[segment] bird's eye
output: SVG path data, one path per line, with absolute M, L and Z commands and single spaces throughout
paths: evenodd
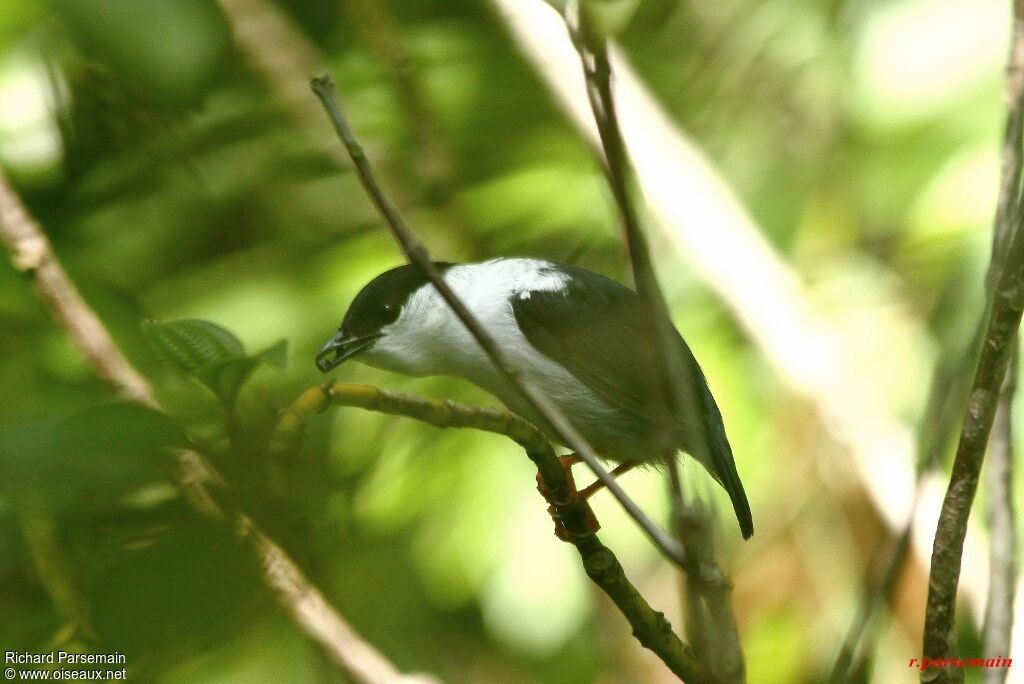
M 399 312 L 399 309 L 397 305 L 389 303 L 384 305 L 383 309 L 387 317 L 392 320 L 396 318 Z

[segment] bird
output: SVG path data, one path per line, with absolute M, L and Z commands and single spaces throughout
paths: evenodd
M 689 411 L 658 410 L 651 399 L 661 364 L 657 354 L 663 353 L 638 293 L 615 280 L 585 268 L 537 258 L 505 257 L 474 263 L 433 262 L 444 281 L 487 330 L 510 361 L 528 382 L 545 394 L 601 457 L 626 469 L 638 465 L 662 465 L 682 450 L 698 461 L 727 492 L 745 540 L 753 534 L 752 515 L 719 410 L 702 371 L 688 345 L 673 326 L 669 348 L 675 368 L 684 370 L 678 381 L 690 383 Z M 408 376 L 455 376 L 478 386 L 560 443 L 556 432 L 505 377 L 419 267 L 406 263 L 375 276 L 352 300 L 335 335 L 324 344 L 316 358 L 316 366 L 326 374 L 348 359 Z

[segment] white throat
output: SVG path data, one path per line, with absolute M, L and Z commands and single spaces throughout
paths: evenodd
M 508 393 L 496 369 L 472 336 L 432 285 L 427 284 L 411 295 L 397 320 L 380 331 L 385 334 L 371 350 L 357 357 L 369 365 L 413 376 L 452 375 L 464 378 L 506 400 Z M 564 290 L 568 277 L 553 269 L 549 262 L 533 259 L 497 259 L 486 262 L 453 266 L 444 273 L 445 281 L 517 366 L 530 375 L 537 373 L 553 373 L 559 377 L 568 372 L 535 350 L 520 332 L 510 303 L 513 297 L 529 298 L 531 292 Z

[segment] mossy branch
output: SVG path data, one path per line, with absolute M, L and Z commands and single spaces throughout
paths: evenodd
M 663 614 L 653 609 L 628 579 L 616 556 L 586 525 L 589 509 L 575 494 L 565 472 L 550 443 L 532 424 L 505 410 L 472 406 L 445 400 L 431 400 L 366 385 L 331 382 L 307 390 L 282 411 L 272 438 L 271 450 L 284 455 L 298 445 L 308 419 L 333 405 L 356 407 L 378 412 L 409 417 L 442 428 L 471 428 L 505 436 L 519 444 L 537 468 L 539 487 L 558 519 L 565 527 L 570 541 L 577 549 L 588 577 L 609 596 L 628 621 L 638 642 L 661 659 L 672 672 L 690 684 L 709 683 L 713 681 L 690 647 L 678 637 Z

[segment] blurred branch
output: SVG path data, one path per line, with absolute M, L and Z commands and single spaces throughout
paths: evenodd
M 307 636 L 319 644 L 335 664 L 353 681 L 362 684 L 383 684 L 404 679 L 397 669 L 370 645 L 360 638 L 302 573 L 293 560 L 242 511 L 223 509 L 211 495 L 208 488 L 221 482 L 213 468 L 199 453 L 189 450 L 173 450 L 176 461 L 175 479 L 187 501 L 201 514 L 227 522 L 238 538 L 247 544 L 259 559 L 264 585 L 271 591 L 278 603 Z M 58 260 L 42 228 L 29 213 L 0 169 L 0 236 L 9 251 L 12 264 L 31 278 L 39 295 L 57 322 L 83 352 L 100 377 L 116 390 L 138 402 L 159 409 L 159 404 L 151 386 L 123 355 L 98 317 L 83 299 Z M 431 678 L 412 676 L 404 681 L 430 682 Z
M 230 25 L 236 46 L 254 71 L 261 76 L 284 110 L 304 133 L 315 141 L 326 141 L 330 133 L 329 124 L 314 110 L 309 107 L 307 83 L 310 75 L 323 69 L 324 59 L 318 47 L 280 6 L 267 0 L 217 0 Z M 454 192 L 453 158 L 423 90 L 416 79 L 411 57 L 404 45 L 399 30 L 384 3 L 377 0 L 348 0 L 345 4 L 366 36 L 371 47 L 388 67 L 395 82 L 399 103 L 415 137 L 421 182 L 428 202 L 442 211 L 444 222 L 465 228 L 467 220 L 458 198 Z M 335 145 L 323 144 L 324 152 L 341 165 L 348 167 L 348 156 Z
M 155 402 L 147 382 L 134 368 L 121 352 L 107 330 L 81 297 L 55 256 L 49 239 L 28 212 L 0 169 L 0 237 L 6 244 L 11 262 L 17 270 L 26 273 L 32 278 L 37 293 L 59 325 L 68 333 L 74 343 L 85 355 L 101 379 L 129 399 L 153 406 Z
M 577 549 L 587 574 L 612 600 L 629 622 L 637 641 L 660 658 L 671 671 L 689 684 L 699 684 L 712 681 L 689 647 L 679 639 L 662 613 L 655 611 L 629 581 L 615 555 L 587 528 L 588 505 L 575 496 L 567 475 L 548 440 L 530 423 L 508 411 L 470 406 L 449 401 L 430 400 L 368 386 L 332 382 L 307 390 L 283 410 L 273 436 L 272 448 L 278 452 L 290 450 L 301 437 L 306 421 L 333 404 L 410 417 L 441 428 L 471 428 L 503 435 L 520 445 L 537 468 L 540 489 L 554 510 L 554 514 L 569 532 L 568 539 Z
M 509 360 L 495 340 L 450 288 L 437 270 L 424 247 L 417 239 L 377 182 L 372 168 L 338 103 L 330 76 L 324 75 L 312 80 L 312 88 L 322 103 L 356 168 L 364 188 L 389 227 L 393 236 L 408 260 L 422 271 L 470 333 L 499 371 L 522 396 L 552 427 L 559 436 L 593 472 L 657 546 L 667 557 L 682 567 L 685 563 L 684 554 L 678 543 L 655 525 L 632 500 L 600 462 L 594 450 L 545 395 L 535 388 Z
M 1024 0 L 1014 0 L 1013 25 L 1004 88 L 1008 112 L 1003 146 L 1000 190 L 997 202 L 990 263 L 986 279 L 986 310 L 978 362 L 950 480 L 938 522 L 933 549 L 923 643 L 925 658 L 943 658 L 956 656 L 955 610 L 964 536 L 987 447 L 990 462 L 986 481 L 990 489 L 989 519 L 991 528 L 990 584 L 984 624 L 983 647 L 985 654 L 1008 655 L 1012 631 L 1016 540 L 1012 496 L 1012 409 L 1016 369 L 1015 358 L 1024 299 L 1024 233 L 1021 229 L 1021 208 L 1022 140 L 1024 121 Z M 960 668 L 943 668 L 921 676 L 935 682 L 963 682 L 964 673 Z M 985 677 L 988 682 L 1004 681 L 1006 672 L 993 672 Z
M 997 410 L 985 465 L 985 483 L 988 491 L 987 502 L 987 515 L 991 541 L 990 548 L 989 590 L 982 632 L 982 653 L 984 658 L 1008 657 L 1011 652 L 1011 640 L 1014 618 L 1014 604 L 1016 577 L 1017 535 L 1012 493 L 1013 471 L 1013 440 L 1012 415 L 1018 356 L 1016 351 L 1005 379 Z M 1006 680 L 1008 668 L 988 668 L 984 675 L 986 684 L 1000 684 Z
M 329 132 L 321 119 L 307 107 L 308 92 L 304 86 L 309 76 L 322 66 L 323 60 L 317 48 L 279 6 L 267 0 L 217 0 L 231 28 L 236 47 L 256 72 L 264 78 L 269 90 L 275 95 L 286 112 L 311 139 L 320 140 Z M 345 163 L 345 158 L 329 145 L 328 154 L 338 162 Z
M 993 287 L 995 277 L 1002 269 L 1002 261 L 1014 232 L 1016 214 L 1020 209 L 1020 186 L 1023 167 L 1022 158 L 1022 137 L 1024 133 L 1024 0 L 1013 0 L 1012 31 L 1004 83 L 1004 100 L 1008 111 L 1002 151 L 1000 192 L 998 197 L 992 246 L 992 262 L 997 268 L 990 268 L 987 278 L 989 287 Z
M 1014 348 L 1024 306 L 1024 233 L 1016 224 L 1003 257 L 994 257 L 989 269 L 1002 267 L 994 285 L 980 354 L 950 481 L 940 515 L 933 548 L 924 636 L 924 657 L 933 659 L 950 658 L 956 654 L 955 631 L 955 606 L 964 539 L 988 439 L 992 428 L 1004 379 Z M 962 682 L 963 670 L 942 668 L 930 682 Z
M 687 625 L 687 636 L 695 642 L 694 647 L 697 654 L 719 684 L 741 684 L 746 681 L 745 661 L 732 602 L 732 585 L 716 563 L 714 556 L 713 518 L 711 510 L 698 499 L 683 501 L 678 464 L 673 461 L 668 465 L 674 494 L 678 498 L 673 507 L 675 531 L 686 551 L 688 563 L 685 574 Z
M 885 558 L 884 562 L 871 564 L 865 579 L 861 599 L 854 617 L 839 648 L 838 654 L 827 680 L 828 684 L 844 684 L 861 681 L 860 675 L 865 672 L 868 659 L 867 650 L 864 644 L 873 642 L 877 628 L 873 627 L 872 619 L 881 603 L 890 601 L 894 589 L 911 547 L 912 525 L 908 524 L 897 539 L 888 535 L 884 542 L 890 549 L 879 548 L 873 558 Z
M 656 395 L 665 399 L 654 406 L 668 415 L 656 416 L 656 424 L 669 426 L 674 415 L 705 415 L 694 391 L 701 381 L 674 351 L 675 332 L 669 311 L 652 265 L 639 214 L 632 202 L 629 184 L 630 169 L 611 86 L 613 75 L 608 56 L 607 41 L 596 27 L 584 0 L 569 0 L 565 9 L 566 22 L 582 63 L 588 98 L 597 127 L 604 156 L 606 173 L 620 216 L 635 283 L 654 331 L 657 363 L 653 375 L 658 385 Z M 666 435 L 668 468 L 671 478 L 675 531 L 686 553 L 688 635 L 698 646 L 697 654 L 716 681 L 726 684 L 740 683 L 746 681 L 744 660 L 731 601 L 731 585 L 715 562 L 712 519 L 709 511 L 698 502 L 684 503 L 673 435 Z M 704 434 L 698 437 L 710 445 L 712 436 Z
M 828 680 L 829 684 L 844 684 L 863 680 L 874 651 L 869 646 L 875 643 L 882 619 L 874 620 L 879 607 L 892 601 L 894 589 L 911 551 L 915 520 L 920 513 L 926 480 L 935 481 L 942 466 L 943 457 L 958 434 L 957 423 L 964 410 L 968 379 L 963 377 L 962 369 L 976 356 L 978 341 L 973 341 L 965 351 L 945 345 L 934 366 L 924 416 L 920 422 L 917 449 L 919 454 L 913 501 L 909 518 L 899 535 L 890 533 L 878 541 L 870 558 L 879 561 L 870 563 L 865 575 L 860 603 L 840 646 Z
M 412 131 L 416 149 L 416 162 L 429 202 L 452 209 L 460 226 L 467 225 L 452 191 L 454 161 L 450 152 L 444 132 L 438 124 L 438 118 L 417 78 L 416 64 L 391 10 L 391 3 L 386 0 L 347 0 L 346 5 L 354 22 L 365 36 L 372 50 L 387 67 L 394 82 L 399 104 Z
M 1019 352 L 1019 331 L 1012 359 L 1005 376 L 989 444 L 986 464 L 987 516 L 990 534 L 989 569 L 989 588 L 982 630 L 983 657 L 992 658 L 1010 654 L 1014 615 L 1018 542 L 1013 497 L 1013 406 L 1017 383 Z M 991 264 L 986 280 L 990 291 L 998 274 L 1005 268 L 1002 258 L 1019 225 L 1018 216 L 1021 211 L 1022 137 L 1024 133 L 1024 0 L 1014 0 L 1012 30 L 1004 86 L 1004 95 L 1008 111 L 1002 154 L 1001 182 L 993 234 Z M 1007 679 L 1006 668 L 991 668 L 983 675 L 987 684 L 1000 684 Z

